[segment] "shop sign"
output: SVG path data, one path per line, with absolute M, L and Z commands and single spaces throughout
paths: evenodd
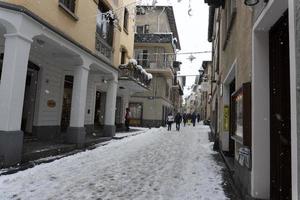
M 230 106 L 226 105 L 224 107 L 224 113 L 223 111 L 224 119 L 223 117 L 224 121 L 224 131 L 229 131 L 229 107 Z
M 53 108 L 56 107 L 56 103 L 55 100 L 51 100 L 53 99 L 47 101 L 47 105 L 49 108 Z

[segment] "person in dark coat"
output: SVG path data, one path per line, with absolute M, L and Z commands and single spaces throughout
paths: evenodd
M 184 128 L 186 126 L 187 120 L 188 120 L 187 115 L 185 112 L 182 117 L 183 118 Z
M 176 129 L 178 132 L 180 129 L 180 125 L 182 121 L 182 117 L 180 113 L 178 112 L 175 117 Z
M 130 111 L 129 108 L 126 108 L 125 121 L 126 132 L 127 131 L 129 131 L 130 115 Z
M 200 120 L 200 114 L 198 112 L 197 117 L 197 121 L 199 124 Z
M 196 119 L 197 117 L 195 112 L 193 112 L 191 116 L 192 123 L 195 128 Z

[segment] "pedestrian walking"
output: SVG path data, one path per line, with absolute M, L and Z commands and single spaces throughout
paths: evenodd
M 182 121 L 182 117 L 180 113 L 178 112 L 175 117 L 176 129 L 178 132 L 180 129 L 180 125 Z
M 193 112 L 191 116 L 191 120 L 192 120 L 193 127 L 195 127 L 196 119 L 197 117 L 195 112 Z
M 171 127 L 173 122 L 174 122 L 174 118 L 172 114 L 173 113 L 169 113 L 167 117 L 167 119 L 168 131 L 171 131 Z
M 130 129 L 129 127 L 130 119 L 131 115 L 130 117 L 130 109 L 128 108 L 126 108 L 125 121 L 126 132 L 127 131 L 131 130 Z
M 197 121 L 199 124 L 200 120 L 200 114 L 198 112 L 197 117 Z
M 184 128 L 186 126 L 187 120 L 187 114 L 185 112 L 182 117 L 183 118 Z

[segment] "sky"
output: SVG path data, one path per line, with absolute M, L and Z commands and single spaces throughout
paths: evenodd
M 190 52 L 211 51 L 211 43 L 207 42 L 208 28 L 208 13 L 209 9 L 207 4 L 205 4 L 203 0 L 156 0 L 159 2 L 155 5 L 172 5 L 174 10 L 178 33 L 181 46 L 181 50 L 177 56 L 177 60 L 182 62 L 180 74 L 183 75 L 195 75 L 200 73 L 198 71 L 201 67 L 202 61 L 207 60 L 211 60 L 211 53 L 201 54 L 192 54 L 197 58 L 191 62 L 187 58 L 191 55 L 185 54 L 180 55 L 181 52 Z M 195 76 L 188 76 L 184 93 L 184 97 L 185 96 L 189 95 L 190 91 L 187 91 L 189 87 L 194 84 Z M 188 13 L 189 9 L 189 2 L 191 6 L 191 17 Z M 151 4 L 152 0 L 146 0 Z

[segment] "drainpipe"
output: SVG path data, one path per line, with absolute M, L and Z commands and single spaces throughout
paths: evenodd
M 159 20 L 161 15 L 162 15 L 165 10 L 165 7 L 164 7 L 161 13 L 158 15 L 157 20 L 157 31 L 159 34 L 160 25 L 159 23 L 161 21 Z

